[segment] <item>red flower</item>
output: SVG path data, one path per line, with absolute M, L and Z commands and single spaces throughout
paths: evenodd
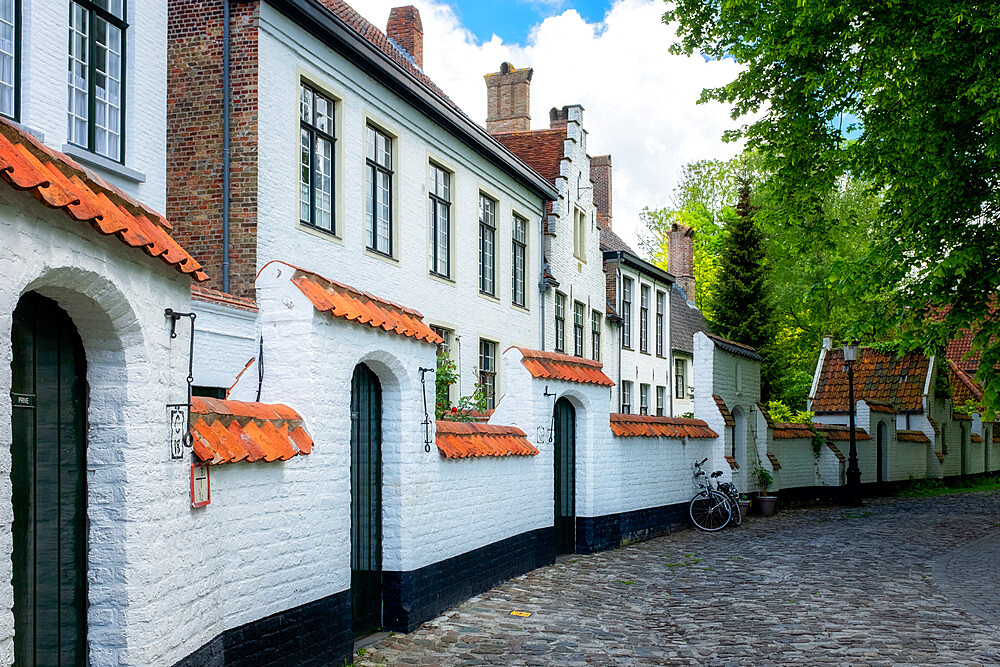
M 451 409 L 452 413 L 456 413 L 457 411 L 457 407 L 455 406 L 454 405 Z

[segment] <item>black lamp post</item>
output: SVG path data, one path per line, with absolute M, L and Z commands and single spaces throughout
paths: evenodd
M 854 395 L 854 375 L 853 366 L 857 359 L 858 349 L 858 343 L 853 341 L 843 345 L 844 357 L 848 372 L 849 406 L 849 433 L 850 449 L 848 467 L 846 472 L 847 480 L 847 503 L 854 506 L 861 506 L 861 471 L 859 467 L 856 443 L 855 424 L 856 407 Z

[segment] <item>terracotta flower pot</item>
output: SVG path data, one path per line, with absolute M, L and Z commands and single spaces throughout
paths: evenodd
M 751 500 L 739 500 L 739 506 L 743 517 L 745 518 L 749 516 L 750 512 L 751 504 Z
M 758 512 L 761 516 L 772 516 L 776 510 L 777 496 L 758 496 L 756 499 L 756 504 Z

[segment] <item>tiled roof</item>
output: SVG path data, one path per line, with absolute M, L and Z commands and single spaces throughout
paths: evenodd
M 916 430 L 896 430 L 896 440 L 902 442 L 925 443 L 930 443 L 930 439 L 923 432 Z
M 201 460 L 214 464 L 237 462 L 245 460 L 249 462 L 287 460 L 299 454 L 306 455 L 311 452 L 313 441 L 304 428 L 301 417 L 292 409 L 284 405 L 215 399 L 204 397 L 192 397 L 191 432 L 194 452 Z
M 775 439 L 784 439 L 813 438 L 814 432 L 808 424 L 794 423 L 779 423 L 773 423 L 772 430 L 772 437 Z
M 781 469 L 781 466 L 775 454 L 767 451 L 767 457 L 771 463 L 772 469 L 776 471 Z
M 603 251 L 626 251 L 635 254 L 634 250 L 625 243 L 624 240 L 613 231 L 610 224 L 602 217 L 598 216 L 597 224 L 598 223 L 600 243 L 600 249 Z
M 706 332 L 706 335 L 719 347 L 728 352 L 757 361 L 762 361 L 763 359 L 753 347 L 740 343 Z
M 840 462 L 847 462 L 847 457 L 831 442 L 827 440 L 826 445 L 834 454 Z
M 438 420 L 436 424 L 436 444 L 442 456 L 452 459 L 478 457 L 535 456 L 540 452 L 528 440 L 523 430 L 510 426 L 493 425 L 476 422 L 455 422 Z
M 612 413 L 610 417 L 611 430 L 615 435 L 625 437 L 714 438 L 719 436 L 703 420 L 697 419 L 678 418 Z
M 444 341 L 423 321 L 423 315 L 415 310 L 402 306 L 347 285 L 327 279 L 312 272 L 296 267 L 292 281 L 309 299 L 319 311 L 372 327 L 435 344 L 439 344 Z
M 551 352 L 534 350 L 519 347 L 522 357 L 522 363 L 533 377 L 538 378 L 555 379 L 588 384 L 596 384 L 604 386 L 614 386 L 614 382 L 602 372 L 603 363 L 579 357 Z
M 115 236 L 127 246 L 142 249 L 148 256 L 155 257 L 196 281 L 207 281 L 208 277 L 201 265 L 170 236 L 171 225 L 163 216 L 130 197 L 66 155 L 49 148 L 8 121 L 0 118 L 0 175 L 15 189 L 29 191 L 41 203 L 53 209 L 62 209 L 72 220 L 87 223 L 102 234 Z
M 939 451 L 935 451 L 935 454 L 940 463 L 944 463 L 945 459 L 944 455 Z
M 900 412 L 919 412 L 923 409 L 922 398 L 929 365 L 927 356 L 917 353 L 910 353 L 900 356 L 893 352 L 877 351 L 870 348 L 861 348 L 858 353 L 858 361 L 854 364 L 855 387 L 855 398 L 889 405 Z M 811 409 L 817 413 L 845 413 L 849 411 L 848 398 L 848 378 L 841 348 L 827 351 Z
M 813 423 L 813 428 L 820 434 L 826 436 L 827 440 L 846 441 L 850 441 L 850 431 L 848 426 L 837 424 L 829 424 Z M 871 440 L 871 436 L 862 428 L 856 426 L 855 431 L 855 437 L 856 441 L 860 441 Z
M 560 173 L 560 163 L 565 154 L 564 143 L 566 136 L 566 131 L 564 127 L 559 129 L 545 129 L 516 132 L 494 133 L 494 138 L 501 143 L 542 177 L 554 184 Z
M 971 415 L 963 413 L 957 412 L 952 412 L 952 419 L 956 421 L 971 421 Z
M 684 291 L 675 283 L 670 290 L 670 337 L 672 349 L 689 354 L 693 354 L 693 335 L 699 331 L 707 331 L 707 323 L 701 311 L 688 301 Z
M 928 416 L 927 419 L 931 425 L 936 436 L 941 434 L 940 429 L 934 419 Z
M 193 300 L 208 302 L 248 311 L 257 312 L 258 308 L 255 301 L 249 298 L 241 297 L 193 283 L 191 286 L 191 295 Z
M 981 351 L 972 352 L 973 333 L 967 329 L 962 331 L 960 335 L 950 340 L 947 345 L 945 351 L 945 357 L 956 364 L 960 368 L 965 371 L 974 374 L 978 368 L 981 356 Z
M 724 400 L 720 395 L 713 395 L 713 398 L 724 420 L 726 426 L 735 426 L 735 421 Z
M 740 468 L 736 459 L 732 456 L 726 455 L 725 459 L 733 471 L 739 470 Z
M 984 439 L 980 435 L 976 433 L 972 433 L 970 437 L 971 441 L 972 442 L 979 443 L 983 443 Z
M 897 411 L 889 404 L 876 401 L 865 401 L 871 411 L 887 414 L 897 414 Z
M 951 359 L 947 359 L 949 371 L 949 379 L 952 391 L 952 397 L 954 405 L 965 405 L 970 403 L 977 404 L 982 404 L 983 393 L 980 387 L 969 373 L 962 369 L 956 362 Z

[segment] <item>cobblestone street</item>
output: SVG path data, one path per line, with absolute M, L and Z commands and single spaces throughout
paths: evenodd
M 742 527 L 708 535 L 692 529 L 601 554 L 571 557 L 518 578 L 463 603 L 410 634 L 385 637 L 356 656 L 356 665 L 472 665 L 819 664 L 1000 664 L 1000 492 L 930 498 L 869 500 L 863 509 L 826 507 L 783 511 L 777 517 L 751 519 Z M 508 615 L 513 609 L 532 613 L 526 618 Z

